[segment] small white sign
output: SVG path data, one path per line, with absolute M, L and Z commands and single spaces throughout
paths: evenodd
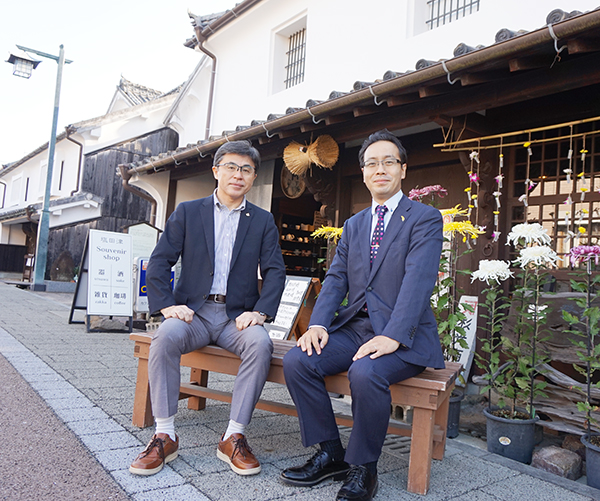
M 473 359 L 474 353 L 476 335 L 478 318 L 478 296 L 462 296 L 459 301 L 459 309 L 465 314 L 466 320 L 460 324 L 465 329 L 466 337 L 466 341 L 468 345 L 468 349 L 462 350 L 460 347 L 461 353 L 459 361 L 463 366 L 464 369 L 462 374 L 468 377 Z M 465 308 L 464 305 L 467 305 L 471 308 Z
M 89 237 L 88 299 L 87 304 L 87 315 L 132 316 L 133 295 L 132 290 L 132 255 L 131 236 L 127 234 L 95 230 L 90 230 Z

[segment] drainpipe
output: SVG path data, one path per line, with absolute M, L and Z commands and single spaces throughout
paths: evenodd
M 150 225 L 155 226 L 156 221 L 157 205 L 157 201 L 150 195 L 144 191 L 136 187 L 129 184 L 129 182 L 132 176 L 127 170 L 126 166 L 120 164 L 118 167 L 120 174 L 122 178 L 122 185 L 125 190 L 150 202 L 151 206 Z
M 70 192 L 70 196 L 72 196 L 79 191 L 80 187 L 80 181 L 82 166 L 82 160 L 83 144 L 76 141 L 70 137 L 70 134 L 75 132 L 75 130 L 69 126 L 66 129 L 66 139 L 75 144 L 79 146 L 79 152 L 78 167 L 76 185 L 76 189 Z
M 202 33 L 199 28 L 195 28 L 196 34 L 199 41 L 197 48 L 199 50 L 212 59 L 211 81 L 210 83 L 209 96 L 207 108 L 206 126 L 205 133 L 205 139 L 208 140 L 210 136 L 210 130 L 212 115 L 213 104 L 215 85 L 217 60 L 216 56 L 206 49 L 203 45 L 206 39 L 202 35 Z
M 2 204 L 0 205 L 0 209 L 3 209 L 5 204 L 5 200 L 6 190 L 7 186 L 5 182 L 1 181 L 0 182 L 3 186 L 4 185 L 2 201 Z

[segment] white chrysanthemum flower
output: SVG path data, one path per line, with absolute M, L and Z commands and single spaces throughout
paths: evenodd
M 546 230 L 540 223 L 523 223 L 522 224 L 518 224 L 513 227 L 507 237 L 507 245 L 511 243 L 514 245 L 521 244 L 530 244 L 534 243 L 540 245 L 548 245 L 551 243 L 551 239 Z
M 509 268 L 510 263 L 500 260 L 481 260 L 479 264 L 479 269 L 472 273 L 471 282 L 477 279 L 486 282 L 489 286 L 489 281 L 493 280 L 499 283 L 513 276 L 513 274 Z
M 556 263 L 559 259 L 557 253 L 548 246 L 543 245 L 541 246 L 534 246 L 521 249 L 519 258 L 518 258 L 513 262 L 524 268 L 531 264 L 537 266 L 556 267 Z

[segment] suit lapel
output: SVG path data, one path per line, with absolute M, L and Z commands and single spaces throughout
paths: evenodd
M 240 252 L 247 233 L 249 229 L 255 213 L 256 212 L 252 210 L 252 206 L 246 201 L 246 206 L 244 210 L 241 211 L 236 237 L 232 253 L 232 256 L 230 265 L 230 269 L 232 268 Z
M 400 232 L 407 226 L 405 221 L 410 217 L 411 201 L 405 196 L 403 196 L 397 208 L 394 212 L 386 229 L 380 246 L 377 253 L 377 256 L 373 263 L 371 270 L 370 277 L 373 277 L 379 268 L 385 257 L 391 245 L 396 239 Z
M 213 208 L 214 201 L 212 196 L 206 199 L 200 210 L 200 218 L 202 223 L 201 227 L 204 232 L 204 240 L 205 240 L 210 261 L 214 270 L 214 206 Z

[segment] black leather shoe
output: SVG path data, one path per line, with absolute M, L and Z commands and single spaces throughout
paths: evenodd
M 376 494 L 378 489 L 378 483 L 377 474 L 373 475 L 369 472 L 365 466 L 359 465 L 351 468 L 343 485 L 337 495 L 336 501 L 371 501 Z
M 298 486 L 313 486 L 328 478 L 333 477 L 334 480 L 344 480 L 348 471 L 350 470 L 350 465 L 344 461 L 333 461 L 329 454 L 322 450 L 319 451 L 302 466 L 289 468 L 285 469 L 280 476 L 281 480 L 286 484 Z

